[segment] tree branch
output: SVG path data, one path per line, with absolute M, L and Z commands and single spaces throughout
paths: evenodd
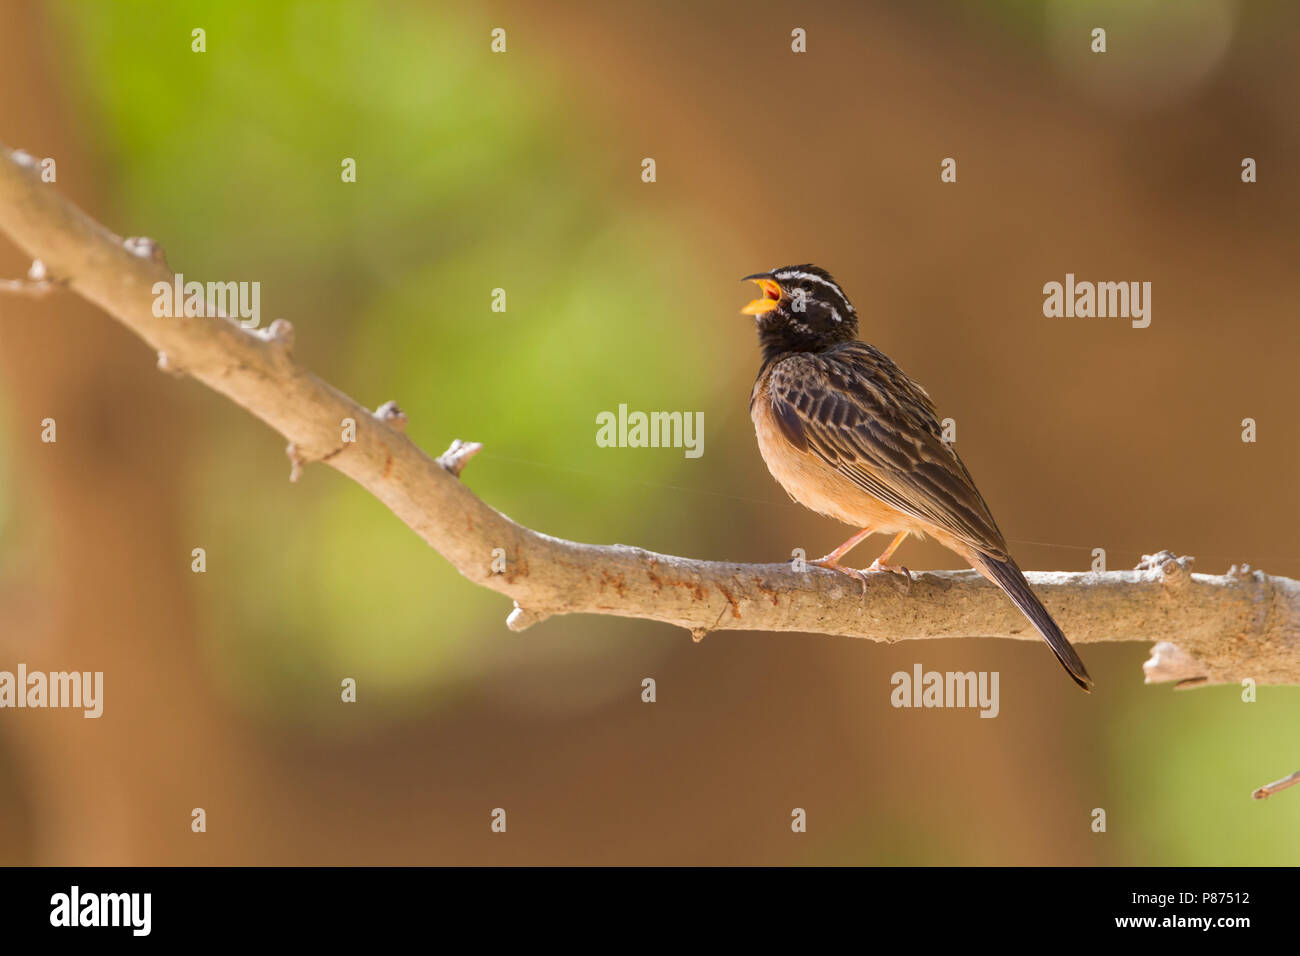
M 1300 770 L 1282 779 L 1258 788 L 1251 794 L 1256 799 L 1266 799 L 1273 794 L 1289 788 L 1300 783 Z
M 555 614 L 592 613 L 651 619 L 687 629 L 699 640 L 711 629 L 815 632 L 883 640 L 983 636 L 1038 640 L 1038 635 L 998 589 L 971 571 L 925 572 L 905 594 L 892 574 L 871 575 L 863 595 L 856 581 L 813 566 L 801 572 L 784 563 L 759 565 L 693 560 L 621 545 L 599 546 L 563 540 L 525 528 L 481 501 L 457 477 L 480 445 L 456 442 L 439 460 L 429 456 L 402 433 L 406 418 L 391 401 L 372 413 L 292 360 L 292 327 L 278 319 L 266 330 L 248 331 L 229 319 L 156 317 L 152 285 L 174 279 L 158 247 L 150 239 L 120 239 L 41 181 L 32 157 L 0 147 L 0 228 L 45 268 L 38 281 L 62 283 L 124 324 L 159 353 L 159 367 L 195 378 L 243 407 L 287 438 L 295 477 L 300 465 L 321 460 L 361 484 L 471 581 L 515 599 L 507 624 L 518 631 Z M 1253 678 L 1260 683 L 1300 683 L 1300 583 L 1239 567 L 1221 576 L 1190 574 L 1190 560 L 1161 551 L 1135 570 L 1098 573 L 1038 572 L 1027 577 L 1074 643 L 1160 640 L 1145 667 L 1147 682 L 1175 680 L 1188 687 Z M 355 442 L 342 439 L 346 419 L 355 421 Z

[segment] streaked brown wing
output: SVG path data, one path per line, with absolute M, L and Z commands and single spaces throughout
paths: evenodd
M 879 351 L 861 342 L 851 342 L 822 354 L 796 353 L 777 360 L 770 368 L 767 393 L 773 414 L 786 438 L 797 448 L 817 455 L 861 488 L 900 511 L 931 524 L 995 557 L 1006 557 L 1005 542 L 963 462 L 941 437 L 941 427 L 929 396 Z

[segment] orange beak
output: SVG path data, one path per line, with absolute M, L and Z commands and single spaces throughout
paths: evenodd
M 747 304 L 741 311 L 743 314 L 758 315 L 774 310 L 778 307 L 782 294 L 781 286 L 774 280 L 764 277 L 746 277 L 758 285 L 764 294 L 762 298 L 756 299 Z

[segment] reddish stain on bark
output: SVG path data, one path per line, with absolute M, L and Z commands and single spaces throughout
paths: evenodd
M 602 571 L 599 589 L 603 593 L 607 584 L 614 588 L 620 598 L 625 597 L 626 585 L 623 574 L 613 574 L 607 571 Z
M 529 566 L 522 553 L 516 553 L 514 561 L 507 561 L 507 570 L 504 575 L 507 582 L 512 582 L 518 577 L 525 577 L 529 575 Z
M 695 582 L 685 581 L 676 581 L 671 580 L 664 582 L 670 586 L 684 588 L 690 590 L 692 594 L 692 599 L 696 601 L 701 601 L 705 600 L 707 594 L 707 590 Z
M 739 619 L 741 616 L 738 604 L 732 594 L 722 585 L 718 585 L 719 590 L 724 596 L 730 605 L 732 614 L 734 618 Z
M 662 577 L 656 571 L 658 561 L 652 561 L 651 566 L 646 572 L 649 579 L 657 591 L 661 591 L 665 587 L 685 588 L 691 592 L 693 601 L 704 601 L 708 590 L 696 582 Z

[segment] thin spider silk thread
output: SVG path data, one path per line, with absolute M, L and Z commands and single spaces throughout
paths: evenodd
M 581 475 L 604 482 L 614 481 L 623 484 L 633 484 L 645 487 L 727 499 L 772 507 L 789 508 L 809 513 L 805 507 L 789 500 L 784 501 L 743 496 L 717 491 L 630 478 L 529 459 L 484 451 L 478 457 Z M 1008 543 L 1087 553 L 1091 555 L 1096 545 L 1092 546 L 1011 538 Z M 1128 546 L 1107 548 L 1108 554 L 1114 551 L 1139 556 L 1148 553 L 1147 549 Z M 1242 558 L 1223 555 L 1201 554 L 1193 556 L 1211 560 L 1239 563 Z M 1276 556 L 1267 560 L 1276 560 Z

